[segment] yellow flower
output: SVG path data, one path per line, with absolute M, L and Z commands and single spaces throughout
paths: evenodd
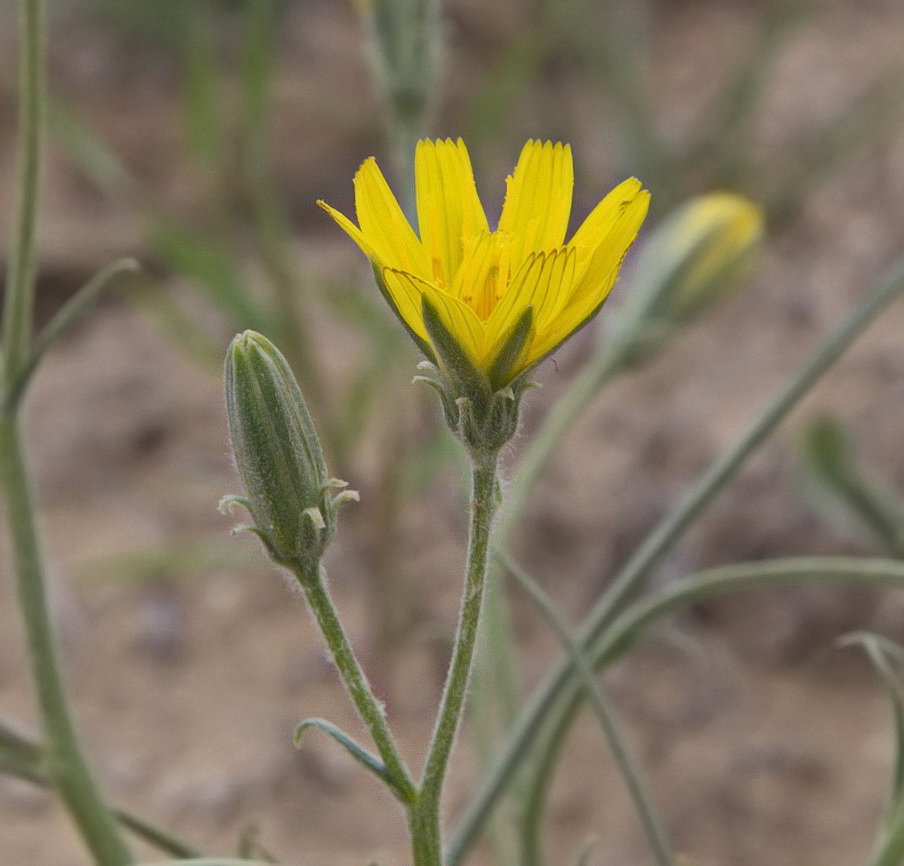
M 419 141 L 415 159 L 416 200 L 419 234 L 412 228 L 373 158 L 364 161 L 354 179 L 358 226 L 323 202 L 319 202 L 370 258 L 386 298 L 413 338 L 430 359 L 448 367 L 448 338 L 464 355 L 463 361 L 487 381 L 494 391 L 506 386 L 549 354 L 597 313 L 616 281 L 622 259 L 635 238 L 648 209 L 649 195 L 636 178 L 623 181 L 598 204 L 567 243 L 565 238 L 571 211 L 573 168 L 570 146 L 529 140 L 508 183 L 497 230 L 491 230 L 477 194 L 470 159 L 462 140 Z

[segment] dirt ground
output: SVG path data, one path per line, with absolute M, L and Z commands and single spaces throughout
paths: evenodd
M 133 302 L 109 301 L 51 354 L 28 399 L 28 446 L 46 536 L 53 600 L 76 714 L 92 758 L 111 796 L 214 853 L 234 852 L 242 834 L 257 833 L 263 846 L 291 866 L 406 863 L 404 823 L 393 802 L 331 742 L 313 733 L 298 751 L 290 738 L 299 719 L 319 715 L 355 732 L 357 724 L 302 606 L 249 538 L 232 536 L 215 503 L 239 486 L 230 462 L 219 371 L 173 342 L 154 318 Z M 676 848 L 701 866 L 837 866 L 865 863 L 887 790 L 892 752 L 888 706 L 857 652 L 836 646 L 838 635 L 867 628 L 904 640 L 904 601 L 898 594 L 811 587 L 726 600 L 675 616 L 607 677 L 637 747 Z M 815 194 L 797 219 L 770 237 L 762 267 L 749 285 L 642 371 L 620 379 L 575 428 L 536 490 L 517 541 L 518 552 L 574 620 L 694 476 L 736 438 L 757 409 L 904 248 L 904 131 Z M 904 426 L 904 308 L 899 302 L 874 326 L 714 504 L 656 574 L 660 582 L 715 564 L 805 553 L 882 553 L 865 534 L 817 510 L 796 473 L 796 436 L 816 410 L 829 409 L 847 422 L 865 466 L 891 489 L 904 492 L 900 439 Z M 452 474 L 439 473 L 390 543 L 408 627 L 391 646 L 373 611 L 390 611 L 373 567 L 379 546 L 381 448 L 364 448 L 343 471 L 363 501 L 349 510 L 328 564 L 334 594 L 411 763 L 417 765 L 429 733 L 457 599 L 465 520 Z M 355 164 L 383 146 L 351 7 L 319 0 L 303 3 L 289 16 L 277 87 L 276 170 L 297 227 L 297 257 L 311 273 L 353 275 L 371 289 L 357 251 L 317 214 L 316 197 L 347 206 Z M 166 50 L 56 3 L 50 42 L 52 86 L 98 128 L 158 201 L 190 218 L 198 193 L 178 139 L 178 77 Z M 832 114 L 880 71 L 898 67 L 904 36 L 904 6 L 893 0 L 822 0 L 819 14 L 794 37 L 777 68 L 757 133 L 765 150 Z M 40 244 L 42 316 L 113 255 L 137 255 L 162 291 L 190 296 L 191 288 L 153 262 L 136 215 L 99 194 L 53 145 L 49 148 Z M 596 725 L 586 717 L 569 743 L 551 800 L 550 863 L 571 863 L 589 839 L 593 866 L 627 866 L 651 862 Z M 662 127 L 679 136 L 752 29 L 757 5 L 700 1 L 657 4 L 655 87 Z M 83 866 L 88 862 L 65 814 L 48 794 L 0 777 L 0 865 Z M 458 1 L 447 10 L 451 80 L 438 131 L 455 135 L 477 78 L 526 14 L 519 4 Z M 591 96 L 566 74 L 559 81 L 562 114 L 554 125 L 531 103 L 520 109 L 487 160 L 508 168 L 525 137 L 568 134 L 578 156 L 578 185 L 598 176 L 585 207 L 608 179 L 605 127 L 579 110 Z M 37 728 L 11 574 L 5 565 L 0 582 L 0 714 L 28 731 Z M 14 117 L 13 19 L 2 9 L 0 32 L 0 232 L 9 223 Z M 543 368 L 507 471 L 514 474 L 523 445 L 589 350 L 593 336 L 586 333 Z M 546 627 L 513 589 L 513 607 L 526 691 L 558 654 Z M 465 732 L 449 788 L 448 813 L 453 819 L 471 792 L 477 768 Z M 391 410 L 422 417 L 430 398 L 403 385 L 416 360 L 411 353 Z M 225 348 L 234 326 L 195 300 L 192 308 Z M 349 336 L 325 313 L 317 331 L 326 357 Z

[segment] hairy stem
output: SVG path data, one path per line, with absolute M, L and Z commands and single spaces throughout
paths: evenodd
M 375 697 L 339 619 L 334 605 L 327 590 L 322 569 L 318 569 L 312 574 L 298 574 L 299 582 L 331 653 L 336 667 L 356 709 L 371 735 L 388 773 L 394 783 L 393 791 L 407 806 L 415 797 L 414 784 L 401 758 L 393 736 L 389 728 L 381 702 Z
M 487 567 L 491 530 L 497 495 L 497 458 L 494 454 L 491 460 L 474 466 L 472 476 L 471 511 L 467 571 L 458 626 L 449 670 L 416 801 L 409 818 L 415 866 L 438 866 L 442 863 L 441 842 L 441 796 L 448 763 L 463 711 L 479 624 Z

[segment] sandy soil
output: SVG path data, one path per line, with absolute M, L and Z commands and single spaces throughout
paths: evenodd
M 214 505 L 238 486 L 229 459 L 218 370 L 173 344 L 153 317 L 132 303 L 106 303 L 47 359 L 28 401 L 28 441 L 46 537 L 55 610 L 76 713 L 98 771 L 111 795 L 215 853 L 234 851 L 242 834 L 256 831 L 264 847 L 292 866 L 406 863 L 404 825 L 392 801 L 330 742 L 313 734 L 299 751 L 290 742 L 295 722 L 316 714 L 356 731 L 355 721 L 302 606 L 248 538 L 234 537 Z M 871 628 L 904 639 L 901 598 L 887 594 L 811 587 L 719 602 L 674 618 L 607 678 L 646 766 L 676 848 L 706 866 L 864 863 L 885 795 L 892 751 L 887 707 L 864 663 L 834 642 L 845 631 Z M 636 544 L 703 467 L 732 442 L 763 401 L 904 247 L 904 134 L 816 193 L 801 215 L 772 239 L 756 280 L 642 372 L 621 379 L 578 425 L 538 487 L 517 542 L 519 554 L 576 619 Z M 365 497 L 349 512 L 329 563 L 334 593 L 411 762 L 417 764 L 430 728 L 457 599 L 464 521 L 452 473 L 440 472 L 391 539 L 380 536 L 382 448 L 371 443 L 343 471 Z M 900 448 L 904 359 L 899 342 L 904 311 L 899 303 L 868 334 L 718 500 L 657 573 L 660 582 L 718 563 L 802 553 L 879 553 L 866 535 L 818 513 L 795 475 L 795 436 L 815 410 L 830 409 L 848 422 L 867 468 L 894 489 L 904 490 Z M 353 166 L 382 145 L 352 13 L 342 5 L 316 1 L 290 16 L 277 91 L 276 168 L 298 229 L 297 256 L 312 273 L 366 276 L 352 249 L 316 214 L 315 197 L 348 204 Z M 99 129 L 158 201 L 190 218 L 200 195 L 189 166 L 179 156 L 177 76 L 166 50 L 58 9 L 51 44 L 53 86 Z M 819 17 L 796 36 L 780 61 L 756 135 L 765 153 L 829 116 L 877 73 L 896 64 L 904 35 L 904 10 L 897 2 L 825 2 Z M 41 245 L 42 316 L 113 254 L 145 258 L 160 290 L 191 298 L 192 289 L 153 262 L 136 216 L 96 192 L 54 147 L 49 153 Z M 644 864 L 649 858 L 596 726 L 582 718 L 567 749 L 552 797 L 551 863 L 567 863 L 593 837 L 593 866 Z M 752 29 L 756 11 L 741 3 L 660 3 L 654 85 L 663 128 L 679 136 Z M 570 137 L 591 200 L 615 169 L 599 98 L 566 63 L 548 76 L 560 113 L 551 119 L 542 99 L 524 101 L 483 163 L 507 168 L 524 137 L 549 134 Z M 477 85 L 527 15 L 519 5 L 460 1 L 447 14 L 452 81 L 438 121 L 440 132 L 457 133 Z M 17 866 L 81 866 L 88 861 L 66 817 L 49 795 L 0 777 L 0 863 Z M 0 713 L 29 730 L 37 726 L 9 569 L 0 582 Z M 513 600 L 525 689 L 536 682 L 557 653 L 553 639 L 517 593 Z M 526 440 L 590 348 L 588 333 L 541 370 L 543 389 L 530 396 L 522 438 Z M 10 189 L 13 117 L 11 27 L 0 30 L 0 189 Z M 391 400 L 418 436 L 428 398 L 403 385 L 416 360 L 410 355 Z M 466 801 L 477 769 L 464 741 L 448 794 L 450 816 Z M 193 299 L 206 331 L 224 348 L 234 326 Z M 320 349 L 328 357 L 349 333 L 323 312 Z M 397 564 L 395 609 L 373 566 L 383 554 Z M 404 624 L 391 641 L 375 610 Z M 345 362 L 330 356 L 339 380 Z

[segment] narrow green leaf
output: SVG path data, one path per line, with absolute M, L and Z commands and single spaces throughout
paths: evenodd
M 496 557 L 529 596 L 572 660 L 586 696 L 597 718 L 613 758 L 625 784 L 653 857 L 658 866 L 674 866 L 675 860 L 661 820 L 654 805 L 640 766 L 620 721 L 601 684 L 596 681 L 594 665 L 547 593 L 531 575 L 506 553 L 497 550 Z M 567 734 L 567 727 L 560 730 L 561 735 L 547 745 L 558 753 L 562 740 Z
M 876 479 L 869 477 L 857 466 L 856 455 L 839 422 L 830 416 L 825 415 L 816 418 L 806 428 L 802 437 L 802 450 L 805 469 L 819 490 L 827 494 L 861 525 L 870 531 L 887 548 L 890 555 L 904 556 L 904 504 Z
M 331 737 L 345 749 L 349 755 L 386 784 L 401 801 L 405 803 L 405 796 L 394 779 L 380 759 L 365 749 L 337 726 L 321 718 L 309 718 L 299 723 L 295 730 L 293 738 L 296 747 L 300 747 L 301 739 L 305 731 L 311 728 L 318 729 Z
M 891 823 L 895 815 L 899 812 L 904 790 L 904 689 L 895 667 L 901 665 L 904 658 L 904 650 L 886 638 L 881 636 L 864 632 L 858 632 L 844 637 L 840 643 L 844 646 L 859 646 L 864 650 L 886 693 L 891 705 L 895 746 L 895 756 L 893 764 L 892 783 L 886 822 Z
M 140 265 L 133 259 L 121 259 L 113 262 L 102 269 L 73 295 L 57 312 L 38 336 L 27 358 L 15 377 L 8 383 L 4 398 L 6 404 L 11 405 L 21 398 L 32 376 L 48 350 L 87 315 L 104 292 L 116 285 L 121 277 L 138 273 Z
M 904 71 L 899 69 L 882 76 L 850 102 L 848 106 L 807 140 L 790 149 L 792 156 L 784 169 L 753 167 L 746 184 L 759 195 L 763 178 L 773 180 L 771 188 L 764 198 L 770 225 L 790 218 L 809 197 L 812 190 L 860 154 L 886 140 L 900 125 L 904 104 Z

